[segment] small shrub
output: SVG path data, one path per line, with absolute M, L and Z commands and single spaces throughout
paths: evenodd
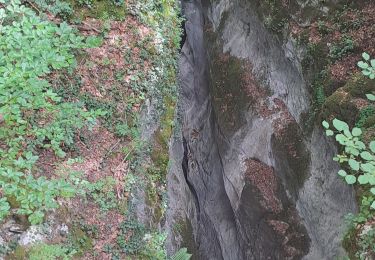
M 334 60 L 338 60 L 342 58 L 349 53 L 353 51 L 355 46 L 354 43 L 353 39 L 352 39 L 348 37 L 344 37 L 339 43 L 331 46 L 330 49 L 330 57 Z
M 358 67 L 362 69 L 362 74 L 370 78 L 371 79 L 375 79 L 375 59 L 370 59 L 370 55 L 366 53 L 363 53 L 362 56 L 363 60 L 357 63 Z M 375 100 L 375 96 L 373 99 Z
M 350 173 L 342 169 L 338 173 L 349 185 L 357 183 L 370 191 L 372 195 L 368 196 L 371 201 L 371 208 L 375 209 L 375 203 L 374 199 L 375 191 L 375 141 L 373 141 L 367 146 L 359 139 L 362 134 L 361 128 L 354 127 L 350 132 L 349 126 L 344 122 L 335 118 L 332 122 L 333 126 L 336 130 L 336 139 L 344 148 L 343 153 L 336 156 L 334 160 L 346 166 L 350 169 Z M 328 122 L 323 121 L 323 126 L 326 130 L 326 136 L 333 136 L 335 133 L 331 130 Z

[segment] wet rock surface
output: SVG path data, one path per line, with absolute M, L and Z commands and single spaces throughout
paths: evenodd
M 186 20 L 185 24 L 187 37 L 181 53 L 180 66 L 180 103 L 181 131 L 177 132 L 170 147 L 171 165 L 168 180 L 169 210 L 167 214 L 167 225 L 169 229 L 168 251 L 173 252 L 183 244 L 196 259 L 328 259 L 344 255 L 340 243 L 344 215 L 356 210 L 353 191 L 338 180 L 337 175 L 338 166 L 328 158 L 334 157 L 335 149 L 322 134 L 318 125 L 311 130 L 312 134 L 305 134 L 302 129 L 301 116 L 310 107 L 307 87 L 292 42 L 286 52 L 281 43 L 265 29 L 258 17 L 251 1 L 192 1 L 182 1 Z M 191 227 L 190 232 L 181 232 L 181 222 Z

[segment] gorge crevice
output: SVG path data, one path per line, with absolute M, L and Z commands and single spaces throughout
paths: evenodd
M 289 41 L 285 45 L 267 30 L 257 16 L 255 1 L 235 0 L 207 1 L 193 0 L 181 2 L 186 19 L 185 26 L 187 37 L 181 52 L 180 65 L 180 89 L 179 112 L 181 126 L 172 140 L 170 150 L 171 166 L 168 178 L 169 209 L 167 215 L 167 224 L 170 234 L 167 245 L 170 252 L 182 246 L 186 246 L 195 259 L 328 259 L 345 254 L 340 244 L 340 236 L 343 230 L 343 216 L 356 210 L 353 190 L 336 180 L 338 167 L 331 159 L 336 149 L 324 136 L 318 125 L 307 131 L 303 127 L 302 116 L 308 112 L 310 99 L 306 81 L 302 72 L 296 47 Z M 189 232 L 181 232 L 180 225 L 192 227 Z M 185 241 L 195 241 L 193 245 Z

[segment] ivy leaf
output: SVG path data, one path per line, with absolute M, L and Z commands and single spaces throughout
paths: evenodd
M 349 127 L 347 123 L 338 119 L 335 118 L 333 121 L 333 126 L 339 131 L 349 130 Z
M 329 123 L 327 121 L 323 121 L 322 124 L 325 129 L 328 129 L 329 127 Z
M 352 175 L 349 175 L 345 176 L 345 181 L 350 185 L 355 183 L 356 181 L 356 177 Z
M 371 190 L 371 193 L 375 195 L 375 188 L 371 188 L 370 192 Z
M 371 94 L 366 94 L 367 99 L 369 99 L 371 101 L 375 101 L 375 95 Z
M 353 159 L 349 159 L 349 162 L 348 160 L 349 165 L 353 170 L 357 171 L 359 170 L 359 166 L 360 166 L 359 162 L 357 162 L 357 161 Z
M 362 133 L 361 129 L 356 127 L 354 127 L 352 131 L 352 135 L 355 136 L 360 136 Z
M 375 209 L 375 201 L 373 201 L 371 205 L 371 208 L 374 209 Z
M 340 170 L 338 171 L 338 175 L 339 175 L 343 177 L 345 177 L 347 175 L 346 171 L 342 170 Z

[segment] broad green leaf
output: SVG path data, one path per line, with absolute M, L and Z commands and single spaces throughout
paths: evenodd
M 357 162 L 357 161 L 353 159 L 349 159 L 348 164 L 349 162 L 349 166 L 352 167 L 350 168 L 356 171 L 358 171 L 360 166 L 359 162 Z
M 336 137 L 336 139 L 340 144 L 345 145 L 345 144 L 348 139 L 345 135 L 341 134 L 337 134 Z
M 338 131 L 349 130 L 349 127 L 347 123 L 338 119 L 335 118 L 333 121 L 333 125 Z
M 365 184 L 367 184 L 369 181 L 368 177 L 366 175 L 362 175 L 358 177 L 358 183 L 362 185 Z
M 323 121 L 322 124 L 325 129 L 328 129 L 329 127 L 329 123 L 327 121 Z
M 371 94 L 366 94 L 367 99 L 369 99 L 371 101 L 375 101 L 375 95 Z
M 351 138 L 353 137 L 350 131 L 348 130 L 350 129 L 345 129 L 344 132 L 345 136 L 349 139 L 353 139 Z
M 357 156 L 359 155 L 359 150 L 355 148 L 350 146 L 346 146 L 345 148 L 345 152 L 352 155 Z
M 339 175 L 343 177 L 345 177 L 347 175 L 346 171 L 342 170 L 340 170 L 338 171 L 338 175 Z
M 371 193 L 375 195 L 375 188 L 371 188 L 370 192 L 371 190 Z
M 357 141 L 356 140 L 355 145 L 357 148 L 362 150 L 366 148 L 365 144 L 361 141 Z
M 375 153 L 375 141 L 371 141 L 369 145 L 370 150 L 374 153 Z
M 369 152 L 365 151 L 360 154 L 361 158 L 365 160 L 370 161 L 374 159 L 373 157 Z
M 365 52 L 361 54 L 363 55 L 362 56 L 364 60 L 368 61 L 370 58 L 369 54 Z
M 366 76 L 370 76 L 371 75 L 371 71 L 367 69 L 363 70 L 362 69 L 362 74 Z
M 326 136 L 333 136 L 334 134 L 334 132 L 333 131 L 328 129 L 327 131 L 326 129 Z
M 350 183 L 350 185 L 355 183 L 356 181 L 356 177 L 352 175 L 347 175 L 345 176 L 345 180 L 349 185 Z
M 375 209 L 375 201 L 373 201 L 371 205 L 371 208 L 374 209 Z
M 365 171 L 366 172 L 370 173 L 374 171 L 375 171 L 375 166 L 369 163 L 362 163 L 361 166 L 361 170 Z
M 359 128 L 354 127 L 352 130 L 352 135 L 355 136 L 360 136 L 362 133 L 361 129 Z
M 365 62 L 361 61 L 360 60 L 357 64 L 359 68 L 364 69 L 366 69 L 370 66 Z

